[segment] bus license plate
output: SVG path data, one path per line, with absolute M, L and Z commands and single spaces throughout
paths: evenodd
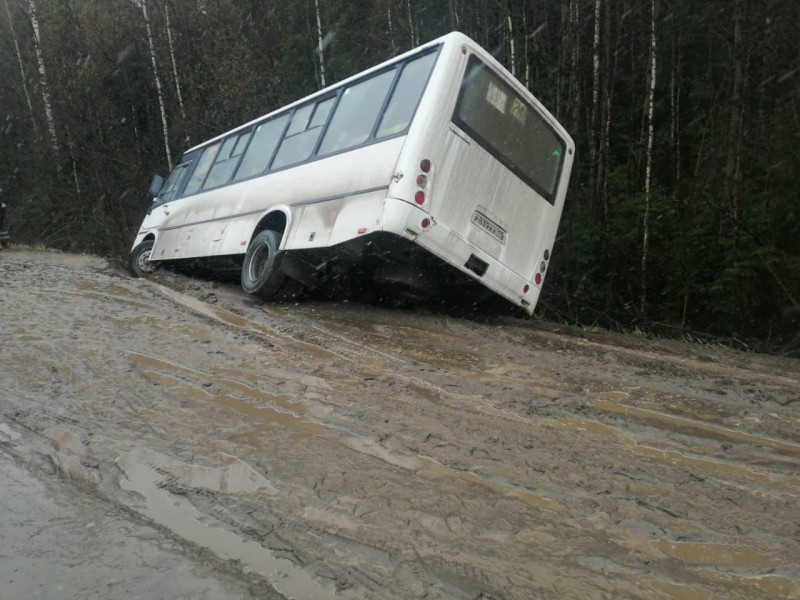
M 474 211 L 472 215 L 472 223 L 480 227 L 504 244 L 505 240 L 507 234 L 505 230 L 492 220 L 487 217 L 482 213 L 478 211 Z

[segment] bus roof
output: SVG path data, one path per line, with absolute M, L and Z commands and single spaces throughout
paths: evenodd
M 316 97 L 322 96 L 348 84 L 357 79 L 372 72 L 378 71 L 397 62 L 401 62 L 405 59 L 427 49 L 443 44 L 448 41 L 452 43 L 457 39 L 470 40 L 467 36 L 458 32 L 453 32 L 426 43 L 402 54 L 391 58 L 379 64 L 357 73 L 345 79 L 281 107 L 225 132 L 186 150 L 184 154 L 198 149 L 215 142 L 239 130 L 243 130 L 272 116 L 291 109 Z
M 451 32 L 363 71 L 357 73 L 343 80 L 249 121 L 186 150 L 184 154 L 204 147 L 220 140 L 238 131 L 244 130 L 272 116 L 280 114 L 317 97 L 322 96 L 347 85 L 355 80 L 404 60 L 409 57 L 439 45 L 448 45 L 465 44 L 480 54 L 482 59 L 503 75 L 520 93 L 524 94 L 543 115 L 565 141 L 568 147 L 574 148 L 574 143 L 572 139 L 563 127 L 526 87 L 507 71 L 504 66 L 476 42 L 461 32 Z

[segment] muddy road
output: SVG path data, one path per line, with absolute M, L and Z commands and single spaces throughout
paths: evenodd
M 800 598 L 800 361 L 505 319 L 479 323 L 434 314 L 319 301 L 264 306 L 245 296 L 236 286 L 163 273 L 149 281 L 129 279 L 118 267 L 98 258 L 14 250 L 0 254 L 0 440 L 0 444 L 36 469 L 55 468 L 78 493 L 99 499 L 152 526 L 264 597 L 405 599 L 704 598 Z

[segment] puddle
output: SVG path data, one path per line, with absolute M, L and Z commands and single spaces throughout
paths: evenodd
M 285 346 L 293 346 L 306 354 L 315 358 L 329 360 L 333 358 L 353 362 L 350 358 L 331 350 L 281 334 L 264 326 L 258 324 L 229 310 L 207 304 L 202 301 L 152 282 L 148 282 L 171 300 L 213 320 L 245 330 L 260 334 Z
M 263 476 L 246 463 L 235 457 L 228 457 L 226 466 L 212 467 L 192 464 L 152 451 L 143 449 L 137 452 L 137 458 L 163 477 L 155 483 L 160 486 L 178 487 L 222 493 L 251 493 L 259 491 L 270 494 L 275 494 L 279 491 Z
M 144 500 L 143 512 L 149 518 L 173 532 L 182 539 L 211 551 L 223 560 L 240 562 L 244 572 L 257 574 L 263 577 L 280 593 L 289 598 L 299 600 L 337 598 L 358 598 L 352 590 L 341 592 L 337 591 L 334 583 L 321 581 L 299 566 L 288 560 L 278 557 L 270 550 L 253 541 L 245 540 L 230 531 L 205 523 L 206 517 L 202 515 L 185 499 L 170 493 L 159 486 L 163 476 L 147 464 L 153 453 L 143 450 L 137 450 L 120 457 L 117 462 L 127 478 L 120 481 L 121 488 L 140 494 Z
M 169 390 L 182 398 L 192 400 L 206 404 L 211 403 L 230 409 L 253 418 L 261 422 L 265 422 L 284 430 L 290 429 L 302 434 L 306 437 L 312 435 L 328 437 L 329 431 L 326 427 L 304 420 L 292 413 L 280 411 L 273 407 L 256 405 L 223 392 L 210 392 L 163 373 L 149 373 L 149 378 L 156 380 Z
M 15 442 L 20 439 L 21 435 L 10 427 L 0 421 L 0 443 L 4 443 Z
M 587 396 L 591 397 L 604 399 L 619 402 L 625 401 L 630 397 L 629 393 L 621 391 L 601 391 L 597 392 L 588 392 Z
M 481 486 L 503 496 L 514 497 L 531 506 L 561 514 L 569 514 L 568 510 L 555 501 L 525 490 L 482 478 L 472 473 L 453 469 L 427 457 L 396 455 L 371 440 L 341 434 L 321 424 L 305 420 L 296 415 L 279 411 L 269 407 L 256 406 L 222 392 L 214 393 L 198 388 L 162 372 L 171 368 L 170 364 L 155 358 L 131 352 L 130 359 L 145 365 L 157 368 L 160 371 L 149 375 L 158 379 L 166 388 L 182 397 L 205 403 L 214 403 L 235 410 L 264 422 L 279 426 L 283 430 L 290 429 L 295 432 L 294 439 L 300 439 L 304 436 L 314 436 L 343 445 L 353 450 L 399 467 L 433 478 L 442 478 L 446 477 Z M 183 368 L 187 371 L 196 372 Z
M 307 413 L 307 407 L 300 403 L 291 401 L 289 396 L 273 394 L 261 390 L 241 382 L 225 377 L 219 377 L 215 375 L 186 367 L 149 355 L 134 352 L 130 352 L 127 356 L 132 361 L 155 370 L 169 374 L 176 373 L 182 373 L 201 378 L 204 383 L 210 383 L 230 388 L 252 399 L 277 406 L 294 415 Z
M 779 415 L 774 413 L 770 413 L 770 416 L 774 418 L 782 421 L 786 423 L 794 428 L 800 429 L 800 418 L 796 418 L 791 416 L 785 415 Z
M 708 580 L 729 585 L 734 585 L 754 589 L 772 598 L 784 600 L 800 597 L 800 589 L 795 581 L 786 577 L 772 574 L 759 576 L 732 576 L 716 571 L 705 570 L 701 569 L 696 571 L 699 575 Z
M 677 584 L 661 580 L 655 580 L 647 577 L 644 581 L 651 587 L 664 594 L 668 597 L 674 600 L 715 600 L 718 596 L 710 592 L 684 585 Z
M 750 568 L 774 567 L 777 563 L 773 558 L 748 546 L 739 546 L 714 543 L 692 542 L 674 542 L 667 540 L 660 540 L 656 542 L 646 542 L 643 546 L 651 551 L 654 549 L 663 554 L 677 559 L 686 564 L 693 565 L 722 566 Z
M 767 447 L 784 452 L 795 453 L 800 453 L 800 445 L 789 442 L 761 436 L 754 435 L 720 426 L 640 408 L 621 404 L 617 402 L 605 400 L 600 400 L 592 403 L 592 407 L 600 411 L 613 413 L 648 421 L 668 425 L 677 429 L 703 433 L 713 437 L 729 439 Z
M 380 459 L 390 464 L 416 472 L 423 476 L 433 479 L 448 478 L 484 487 L 502 496 L 513 497 L 533 507 L 553 512 L 560 515 L 571 515 L 569 511 L 558 502 L 535 493 L 482 478 L 475 474 L 468 471 L 459 471 L 446 466 L 431 458 L 420 456 L 409 456 L 395 455 L 371 440 L 352 438 L 349 445 L 353 448 L 361 452 Z
M 596 433 L 601 435 L 614 436 L 626 436 L 622 431 L 614 427 L 602 423 L 598 421 L 576 417 L 564 417 L 554 419 L 552 423 L 559 427 L 569 429 L 575 431 Z
M 725 478 L 738 479 L 781 488 L 791 491 L 798 491 L 798 481 L 793 478 L 775 474 L 757 471 L 738 464 L 725 463 L 705 458 L 690 456 L 676 450 L 661 449 L 644 445 L 630 433 L 597 421 L 576 417 L 563 417 L 550 421 L 557 427 L 564 428 L 575 431 L 584 431 L 607 436 L 614 436 L 621 445 L 629 448 L 637 455 L 669 464 L 684 467 L 688 469 L 696 469 Z
M 641 349 L 633 349 L 596 342 L 544 331 L 536 331 L 534 335 L 564 343 L 580 346 L 600 349 L 611 353 L 628 355 L 640 360 L 643 358 L 661 363 L 669 363 L 702 371 L 731 376 L 746 380 L 753 380 L 790 386 L 794 388 L 800 385 L 800 379 L 745 369 L 739 367 L 727 366 L 712 362 L 699 361 L 694 359 L 645 351 Z
M 148 303 L 140 295 L 138 301 L 136 298 L 137 294 L 125 288 L 112 284 L 108 287 L 90 282 L 83 281 L 74 283 L 75 291 L 60 289 L 56 291 L 61 299 L 66 295 L 71 295 L 84 298 L 89 298 L 110 300 L 116 302 L 120 302 L 148 310 L 152 310 L 152 304 Z M 111 293 L 106 293 L 100 290 L 107 290 L 110 288 L 117 288 Z
M 634 450 L 636 454 L 668 463 L 688 468 L 698 468 L 707 472 L 723 476 L 742 479 L 761 484 L 767 484 L 771 486 L 779 486 L 792 491 L 798 491 L 798 479 L 756 471 L 736 464 L 724 463 L 703 458 L 691 457 L 677 451 L 659 449 L 641 445 L 637 445 Z

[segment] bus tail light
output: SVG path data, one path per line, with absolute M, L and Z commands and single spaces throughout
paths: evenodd
M 530 288 L 530 287 L 527 283 L 523 288 L 523 293 L 527 294 Z
M 430 227 L 431 223 L 430 219 L 426 218 L 423 218 L 421 222 L 421 226 L 423 230 L 427 230 Z
M 546 269 L 546 264 L 543 260 L 540 264 L 540 265 L 539 269 L 541 273 L 544 273 Z
M 550 253 L 549 249 L 545 249 L 544 252 L 544 260 L 547 261 L 548 261 L 550 257 Z
M 540 273 L 536 273 L 534 280 L 534 282 L 537 286 L 541 284 L 542 280 L 542 277 Z
M 423 188 L 426 186 L 427 182 L 427 178 L 425 175 L 421 174 L 417 177 L 416 182 L 418 187 Z
M 424 173 L 428 173 L 430 171 L 431 167 L 431 163 L 429 159 L 423 159 L 420 164 L 420 168 Z
M 419 205 L 423 205 L 425 201 L 425 196 L 424 192 L 420 191 L 417 191 L 415 195 L 415 202 Z

